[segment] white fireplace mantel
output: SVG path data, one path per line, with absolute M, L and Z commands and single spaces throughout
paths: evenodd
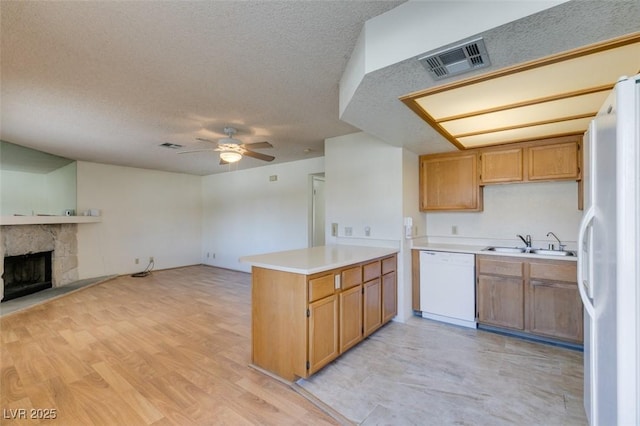
M 0 225 L 23 225 L 46 224 L 71 224 L 94 223 L 101 222 L 101 216 L 35 216 L 0 216 Z

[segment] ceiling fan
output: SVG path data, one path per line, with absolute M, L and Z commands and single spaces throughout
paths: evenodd
M 213 143 L 217 143 L 217 147 L 183 151 L 178 154 L 207 151 L 220 151 L 220 165 L 238 162 L 244 156 L 250 157 L 265 161 L 273 161 L 275 157 L 257 152 L 251 149 L 260 149 L 273 148 L 272 144 L 266 141 L 262 142 L 243 144 L 240 140 L 233 138 L 237 131 L 234 127 L 225 127 L 223 131 L 227 137 L 219 139 L 217 142 L 204 138 L 195 138 L 199 141 Z

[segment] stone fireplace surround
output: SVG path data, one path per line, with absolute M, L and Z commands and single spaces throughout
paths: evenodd
M 47 251 L 53 251 L 52 258 L 52 284 L 54 288 L 78 281 L 77 238 L 77 224 L 39 224 L 35 225 L 0 225 L 0 257 L 3 261 L 0 264 L 0 299 L 4 298 L 4 281 L 1 276 L 4 272 L 4 257 L 11 256 Z

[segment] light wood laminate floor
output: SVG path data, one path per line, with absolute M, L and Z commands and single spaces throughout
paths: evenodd
M 48 409 L 56 409 L 56 420 L 42 420 L 43 424 L 83 425 L 296 424 L 336 424 L 334 420 L 290 388 L 248 367 L 250 360 L 250 274 L 207 267 L 199 266 L 156 272 L 145 278 L 121 277 L 0 319 L 2 345 L 0 351 L 2 425 L 37 423 L 8 418 L 19 409 Z M 299 381 L 303 388 L 356 423 L 401 425 L 410 424 L 526 425 L 585 424 L 582 406 L 582 353 L 543 345 L 480 331 L 462 329 L 413 317 L 407 324 L 390 323 L 309 380 Z
M 200 266 L 155 272 L 146 278 L 121 277 L 1 318 L 1 425 L 38 423 L 29 419 L 32 414 L 46 414 L 30 409 L 55 410 L 56 420 L 41 420 L 42 425 L 160 425 L 261 424 L 282 425 L 305 424 L 337 424 L 334 420 L 289 387 L 248 367 L 250 360 L 250 274 Z M 10 419 L 22 415 L 24 408 L 27 419 Z

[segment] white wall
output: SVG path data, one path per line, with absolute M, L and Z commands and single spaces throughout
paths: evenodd
M 306 160 L 264 166 L 250 169 L 212 175 L 202 178 L 202 193 L 203 207 L 202 230 L 203 234 L 201 260 L 205 264 L 249 272 L 251 267 L 238 261 L 241 256 L 308 247 L 310 211 L 310 175 L 324 172 L 324 159 L 320 157 Z M 277 175 L 277 181 L 269 181 L 271 175 Z
M 490 29 L 558 5 L 568 0 L 503 1 L 471 0 L 461 1 L 412 0 L 367 21 L 362 30 L 360 36 L 340 81 L 339 115 L 344 112 L 357 88 L 366 74 L 474 35 Z
M 202 218 L 201 177 L 189 175 L 84 162 L 78 162 L 77 168 L 78 184 L 77 188 L 78 212 L 91 208 L 101 209 L 102 223 L 78 225 L 79 279 L 115 274 L 126 274 L 143 270 L 147 266 L 150 255 L 155 258 L 155 269 L 162 269 L 200 263 L 201 229 Z M 141 259 L 139 264 L 134 263 L 135 258 Z
M 366 133 L 362 132 L 325 140 L 325 185 L 326 213 L 328 227 L 327 242 L 333 243 L 392 247 L 398 249 L 398 314 L 396 319 L 404 321 L 412 315 L 411 304 L 411 268 L 409 244 L 403 239 L 403 215 L 413 216 L 417 222 L 421 221 L 417 202 L 418 190 L 418 156 L 401 148 L 392 146 Z M 334 238 L 330 234 L 330 223 L 339 223 L 339 236 Z M 345 227 L 352 227 L 352 236 L 345 235 Z M 368 225 L 371 229 L 371 235 L 367 237 L 364 230 Z
M 325 140 L 325 195 L 327 224 L 338 223 L 339 227 L 338 237 L 348 241 L 345 227 L 352 227 L 352 239 L 366 238 L 365 227 L 370 227 L 371 232 L 370 239 L 398 241 L 401 237 L 402 221 L 402 149 L 388 144 L 363 132 Z M 328 234 L 327 241 L 337 241 Z
M 0 170 L 0 216 L 10 216 L 16 214 L 26 215 L 39 214 L 45 214 L 62 215 L 66 209 L 76 209 L 76 163 L 74 162 L 48 173 L 40 173 Z
M 48 210 L 50 214 L 62 215 L 66 209 L 76 210 L 77 201 L 77 163 L 73 162 L 65 166 L 57 169 L 51 172 L 46 175 L 46 191 Z
M 28 215 L 42 213 L 46 213 L 47 198 L 44 192 L 46 175 L 42 174 L 13 171 L 1 170 L 0 175 L 1 203 L 1 216 L 10 216 L 15 214 Z
M 401 306 L 398 310 L 404 313 L 405 320 L 412 315 L 412 269 L 411 246 L 412 238 L 417 238 L 425 236 L 426 228 L 424 225 L 423 215 L 419 209 L 419 158 L 417 154 L 403 149 L 403 217 L 410 217 L 414 223 L 411 232 L 411 238 L 406 238 L 403 227 L 403 235 L 405 235 L 402 245 L 402 253 L 403 273 L 401 279 L 398 280 L 398 299 Z
M 522 245 L 516 234 L 532 235 L 534 246 L 546 247 L 547 243 L 554 240 L 545 235 L 551 230 L 564 242 L 568 242 L 571 249 L 575 249 L 578 227 L 583 212 L 577 209 L 578 189 L 577 182 L 546 182 L 540 183 L 489 185 L 484 188 L 484 211 L 479 213 L 471 213 L 455 212 L 429 213 L 425 215 L 427 232 L 430 241 L 436 241 L 443 238 L 450 239 L 464 239 L 471 243 L 483 244 L 490 240 L 496 240 L 508 245 Z M 452 235 L 451 226 L 457 226 L 458 235 Z

